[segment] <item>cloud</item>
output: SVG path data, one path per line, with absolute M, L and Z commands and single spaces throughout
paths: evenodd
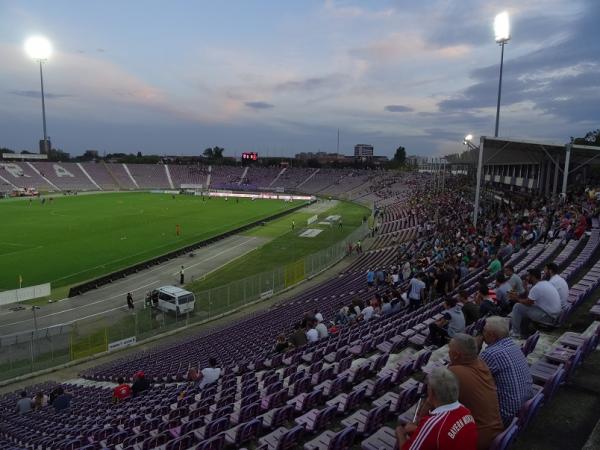
M 324 9 L 327 14 L 333 17 L 341 19 L 379 19 L 392 17 L 396 11 L 392 8 L 380 10 L 372 10 L 362 7 L 350 4 L 348 1 L 343 2 L 334 0 L 325 0 L 324 5 Z
M 301 79 L 296 79 L 283 82 L 276 85 L 274 90 L 281 91 L 313 91 L 330 88 L 339 87 L 342 83 L 348 79 L 348 77 L 341 74 L 334 74 L 330 75 L 317 77 L 309 77 Z
M 406 112 L 412 112 L 413 108 L 407 106 L 401 105 L 388 105 L 384 107 L 384 111 L 397 113 Z
M 29 90 L 13 90 L 8 92 L 12 94 L 18 96 L 34 98 L 41 98 L 41 91 Z M 53 99 L 68 97 L 70 97 L 73 95 L 67 94 L 58 94 L 46 92 L 44 94 L 46 98 Z
M 258 110 L 262 110 L 274 108 L 274 105 L 263 101 L 251 101 L 249 102 L 245 102 L 245 106 L 252 109 Z

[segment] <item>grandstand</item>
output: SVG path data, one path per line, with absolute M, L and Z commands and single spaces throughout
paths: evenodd
M 554 323 L 543 324 L 518 343 L 528 360 L 534 383 L 534 396 L 523 404 L 512 422 L 495 439 L 491 448 L 503 450 L 527 433 L 539 411 L 553 408 L 552 401 L 561 387 L 574 379 L 599 342 L 600 326 L 590 321 L 578 332 L 568 331 L 569 319 L 595 297 L 600 283 L 600 228 L 596 200 L 574 192 L 568 203 L 517 198 L 507 189 L 502 194 L 513 201 L 502 205 L 485 196 L 483 214 L 477 229 L 471 226 L 472 202 L 466 200 L 468 185 L 461 176 L 448 180 L 445 190 L 432 191 L 431 175 L 368 174 L 351 171 L 319 171 L 312 169 L 261 170 L 220 167 L 201 171 L 183 166 L 105 165 L 107 171 L 95 171 L 90 164 L 83 166 L 94 182 L 107 188 L 111 177 L 119 189 L 169 186 L 185 180 L 225 187 L 245 182 L 324 193 L 337 193 L 347 180 L 347 191 L 354 191 L 356 200 L 377 206 L 377 235 L 370 243 L 370 248 L 356 254 L 345 268 L 324 281 L 267 309 L 216 329 L 202 331 L 178 342 L 155 346 L 82 371 L 79 378 L 62 385 L 74 396 L 67 411 L 54 411 L 52 405 L 20 416 L 13 413 L 19 391 L 5 395 L 0 402 L 0 444 L 5 448 L 36 448 L 203 449 L 234 448 L 287 449 L 302 445 L 306 449 L 394 449 L 397 417 L 411 416 L 427 373 L 447 363 L 448 347 L 434 348 L 428 345 L 430 325 L 443 317 L 445 298 L 463 291 L 474 298 L 481 284 L 494 288 L 494 278 L 487 270 L 491 248 L 513 239 L 515 245 L 502 264 L 511 264 L 520 275 L 554 261 L 570 287 L 566 305 Z M 282 354 L 272 350 L 277 335 L 292 336 L 297 323 L 305 318 L 309 327 L 313 311 L 318 311 L 327 322 L 336 322 L 335 329 L 313 344 L 299 345 Z M 405 304 L 400 294 L 407 291 L 411 277 L 422 271 L 430 274 L 432 282 L 441 279 L 440 266 L 452 271 L 454 281 L 441 291 L 432 286 L 426 301 L 415 309 Z M 141 370 L 153 386 L 142 395 L 119 403 L 111 403 L 112 390 L 120 376 L 129 382 Z M 208 366 L 210 357 L 216 357 L 222 372 L 217 382 L 203 387 L 188 380 L 191 368 L 199 371 Z M 370 271 L 395 273 L 408 262 L 411 274 L 392 287 L 387 277 L 371 286 L 365 274 Z M 393 305 L 385 313 L 379 300 L 373 301 L 377 314 L 366 321 L 365 309 L 375 297 Z M 477 334 L 485 327 L 485 316 L 463 329 L 468 334 Z M 348 322 L 340 321 L 339 312 L 346 306 L 360 309 Z M 53 382 L 27 388 L 28 392 L 51 392 L 58 384 Z M 85 172 L 73 170 L 83 186 L 87 185 Z M 470 255 L 465 273 L 459 269 L 464 254 Z M 61 176 L 44 176 L 55 185 Z M 36 182 L 47 184 L 41 175 Z

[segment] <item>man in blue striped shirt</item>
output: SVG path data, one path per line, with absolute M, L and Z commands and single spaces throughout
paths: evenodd
M 521 350 L 509 336 L 509 328 L 507 319 L 497 316 L 487 318 L 482 335 L 487 347 L 481 352 L 480 357 L 488 366 L 496 382 L 500 411 L 504 426 L 508 426 L 524 402 L 533 396 L 532 385 L 533 381 L 527 361 Z

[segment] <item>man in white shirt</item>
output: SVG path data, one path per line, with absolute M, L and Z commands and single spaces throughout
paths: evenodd
M 308 330 L 307 328 L 306 334 L 307 340 L 309 344 L 316 343 L 319 339 L 319 334 L 315 327 L 314 321 L 310 321 L 308 325 Z
M 201 370 L 200 375 L 200 382 L 199 387 L 202 388 L 208 385 L 215 383 L 219 379 L 221 372 L 221 368 L 217 368 L 217 362 L 215 358 L 211 357 L 209 361 L 208 367 Z
M 323 319 L 321 315 L 321 320 L 316 319 L 318 323 L 315 328 L 318 333 L 318 335 L 319 339 L 323 339 L 328 337 L 328 331 L 326 326 L 323 322 Z
M 370 304 L 364 308 L 361 312 L 361 315 L 364 321 L 369 321 L 372 317 L 374 313 L 374 309 Z
M 558 270 L 558 266 L 554 263 L 548 263 L 545 267 L 545 274 L 546 278 L 557 290 L 559 294 L 561 303 L 561 308 L 564 309 L 568 303 L 569 287 L 566 281 L 559 275 Z
M 516 302 L 512 310 L 512 321 L 513 336 L 518 338 L 527 333 L 523 333 L 523 319 L 528 319 L 532 321 L 547 324 L 554 324 L 561 312 L 561 303 L 559 294 L 556 288 L 549 282 L 541 279 L 541 273 L 539 269 L 528 269 L 528 281 L 532 286 L 526 298 L 519 298 L 518 294 L 512 293 L 509 298 Z

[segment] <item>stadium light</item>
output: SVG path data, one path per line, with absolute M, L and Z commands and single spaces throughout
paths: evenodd
M 501 47 L 501 54 L 500 69 L 498 93 L 495 127 L 495 132 L 494 136 L 498 137 L 499 124 L 502 82 L 503 64 L 504 46 L 510 39 L 510 25 L 508 12 L 504 11 L 495 16 L 494 24 L 495 40 Z
M 25 50 L 28 56 L 39 63 L 40 77 L 43 121 L 44 145 L 43 149 L 46 154 L 49 152 L 49 149 L 46 122 L 45 103 L 43 73 L 42 67 L 44 62 L 48 60 L 52 53 L 52 45 L 47 39 L 41 36 L 35 36 L 28 39 L 25 43 Z
M 508 13 L 506 11 L 496 15 L 494 22 L 495 39 L 497 43 L 505 42 L 510 39 L 510 25 Z

